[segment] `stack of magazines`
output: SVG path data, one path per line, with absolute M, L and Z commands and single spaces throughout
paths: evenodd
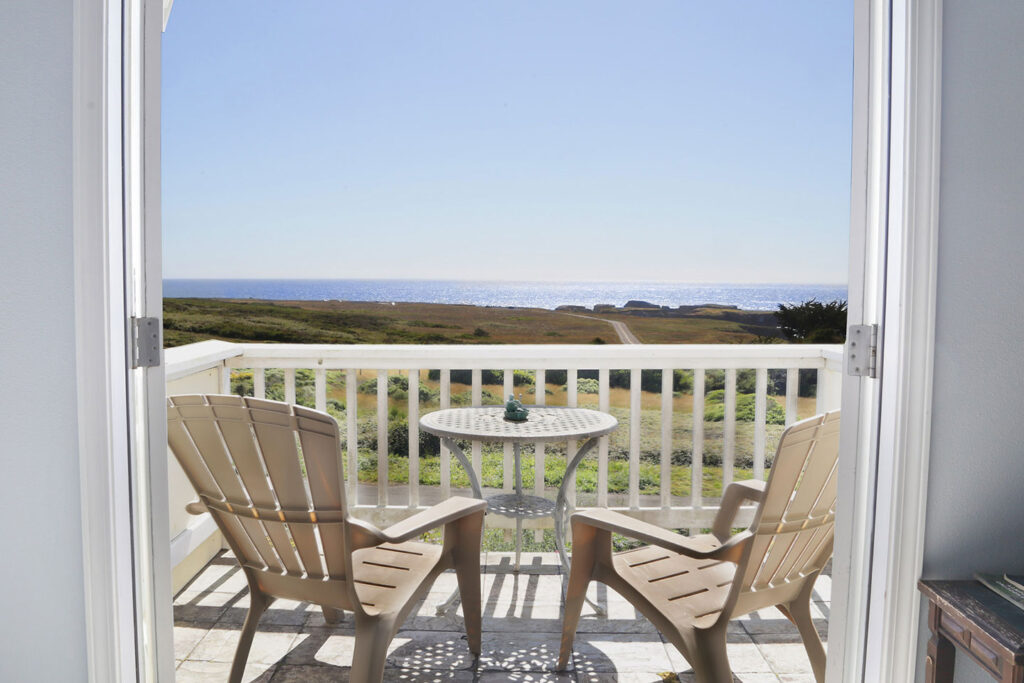
M 1024 610 L 1024 574 L 989 574 L 977 573 L 975 578 L 990 589 L 1019 608 Z

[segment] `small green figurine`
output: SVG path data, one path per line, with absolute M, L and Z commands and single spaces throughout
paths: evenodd
M 504 418 L 509 421 L 518 422 L 522 422 L 527 421 L 529 412 L 523 405 L 520 400 L 517 400 L 514 395 L 510 395 L 505 407 Z

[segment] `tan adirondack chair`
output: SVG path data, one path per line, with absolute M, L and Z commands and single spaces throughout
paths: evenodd
M 810 600 L 815 580 L 832 555 L 840 415 L 837 411 L 795 423 L 784 432 L 767 482 L 733 482 L 726 491 L 710 535 L 686 537 L 608 510 L 583 511 L 572 516 L 573 548 L 567 593 L 559 669 L 567 664 L 589 581 L 601 581 L 624 596 L 677 647 L 694 669 L 699 683 L 725 683 L 733 680 L 726 652 L 727 622 L 761 608 L 775 606 L 798 627 L 818 683 L 824 681 L 826 654 L 811 619 Z M 759 502 L 752 525 L 746 530 L 731 536 L 735 515 L 745 500 Z M 614 532 L 652 544 L 613 555 L 610 535 Z
M 455 567 L 463 605 L 470 651 L 479 655 L 481 630 L 480 547 L 485 501 L 454 497 L 382 531 L 347 515 L 337 424 L 328 414 L 279 402 L 218 395 L 188 395 L 168 398 L 168 443 L 201 499 L 188 507 L 194 513 L 210 512 L 242 567 L 250 588 L 250 605 L 228 680 L 236 683 L 242 676 L 258 620 L 276 597 L 320 604 L 328 623 L 336 623 L 345 609 L 354 612 L 356 651 L 349 680 L 359 683 L 376 683 L 382 679 L 388 645 L 411 608 L 443 569 Z M 442 546 L 413 541 L 424 532 L 444 526 Z

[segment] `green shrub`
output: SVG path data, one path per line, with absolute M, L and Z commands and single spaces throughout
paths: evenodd
M 401 375 L 388 376 L 388 395 L 392 398 L 398 400 L 404 400 L 408 398 L 408 388 L 409 384 L 408 377 Z M 421 402 L 428 402 L 436 398 L 440 392 L 436 389 L 433 389 L 422 383 L 418 385 L 419 396 Z M 377 379 L 368 379 L 360 383 L 358 387 L 359 392 L 365 394 L 376 394 L 377 388 Z
M 707 394 L 705 398 L 705 421 L 719 422 L 724 420 L 725 409 L 724 400 L 724 390 L 715 390 Z M 736 422 L 753 422 L 755 418 L 756 399 L 754 394 L 738 394 L 736 401 Z M 766 424 L 785 425 L 785 410 L 778 402 L 769 397 L 765 397 L 766 417 Z
M 503 384 L 505 373 L 501 370 L 491 370 L 483 369 L 481 373 L 482 384 L 487 385 Z M 533 385 L 535 381 L 533 372 L 519 370 L 514 370 L 513 386 Z M 450 370 L 450 378 L 453 383 L 472 384 L 472 370 Z M 428 370 L 428 378 L 432 381 L 440 381 L 441 370 Z

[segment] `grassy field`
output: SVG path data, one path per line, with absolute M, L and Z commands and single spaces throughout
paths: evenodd
M 294 301 L 284 302 L 202 299 L 164 299 L 165 346 L 172 347 L 209 339 L 236 341 L 291 343 L 490 344 L 547 344 L 620 343 L 610 323 L 544 309 L 469 306 L 441 304 Z M 703 308 L 677 318 L 641 317 L 618 312 L 592 315 L 625 322 L 643 343 L 743 343 L 778 334 L 774 327 L 763 325 L 763 313 Z

